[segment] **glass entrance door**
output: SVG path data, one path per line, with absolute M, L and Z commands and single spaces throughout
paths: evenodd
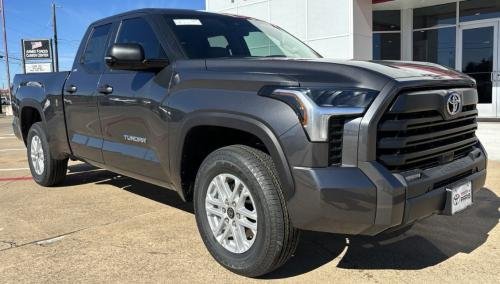
M 499 19 L 492 21 L 486 21 L 470 22 L 460 25 L 458 29 L 457 59 L 456 63 L 457 69 L 465 73 L 477 80 L 479 100 L 478 109 L 480 117 L 500 117 L 500 96 L 499 41 Z

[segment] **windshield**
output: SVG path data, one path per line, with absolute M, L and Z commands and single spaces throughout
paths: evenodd
M 227 16 L 210 15 L 194 16 L 177 16 L 165 15 L 166 19 L 182 47 L 186 55 L 192 59 L 218 58 L 225 57 L 278 57 L 301 58 L 317 58 L 321 56 L 299 40 L 281 29 L 268 23 L 258 20 L 246 18 Z

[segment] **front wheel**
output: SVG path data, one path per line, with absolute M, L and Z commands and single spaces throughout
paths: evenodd
M 256 277 L 267 273 L 281 266 L 293 255 L 298 242 L 299 232 L 291 225 L 281 187 L 274 164 L 270 156 L 256 149 L 241 145 L 234 145 L 216 150 L 205 159 L 200 168 L 196 178 L 194 196 L 194 203 L 197 225 L 204 243 L 214 258 L 222 265 L 233 272 L 250 277 Z
M 56 185 L 62 182 L 66 176 L 68 160 L 67 158 L 61 160 L 53 158 L 49 148 L 48 141 L 43 126 L 40 122 L 38 122 L 32 125 L 28 133 L 27 152 L 30 170 L 34 180 L 39 184 L 43 186 L 51 186 Z

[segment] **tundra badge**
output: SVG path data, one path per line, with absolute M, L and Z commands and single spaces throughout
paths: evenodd
M 142 143 L 146 144 L 146 138 L 144 137 L 140 137 L 124 134 L 123 136 L 126 141 L 130 141 L 140 143 Z

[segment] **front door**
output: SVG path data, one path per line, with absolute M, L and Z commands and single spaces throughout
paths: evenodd
M 172 75 L 172 66 L 168 66 L 160 72 L 146 71 L 105 70 L 100 80 L 101 93 L 98 98 L 103 140 L 103 157 L 106 165 L 123 170 L 129 173 L 142 175 L 164 183 L 169 183 L 168 170 L 168 138 L 166 117 L 160 106 L 162 102 L 167 96 L 170 79 Z M 146 59 L 166 59 L 166 54 L 149 22 L 145 18 L 139 17 L 138 18 L 124 19 L 121 23 L 114 43 L 139 43 L 143 48 Z
M 500 117 L 500 82 L 499 41 L 499 20 L 490 20 L 486 21 L 480 21 L 461 24 L 458 31 L 457 69 L 476 79 L 478 91 L 479 99 L 478 109 L 480 117 Z

